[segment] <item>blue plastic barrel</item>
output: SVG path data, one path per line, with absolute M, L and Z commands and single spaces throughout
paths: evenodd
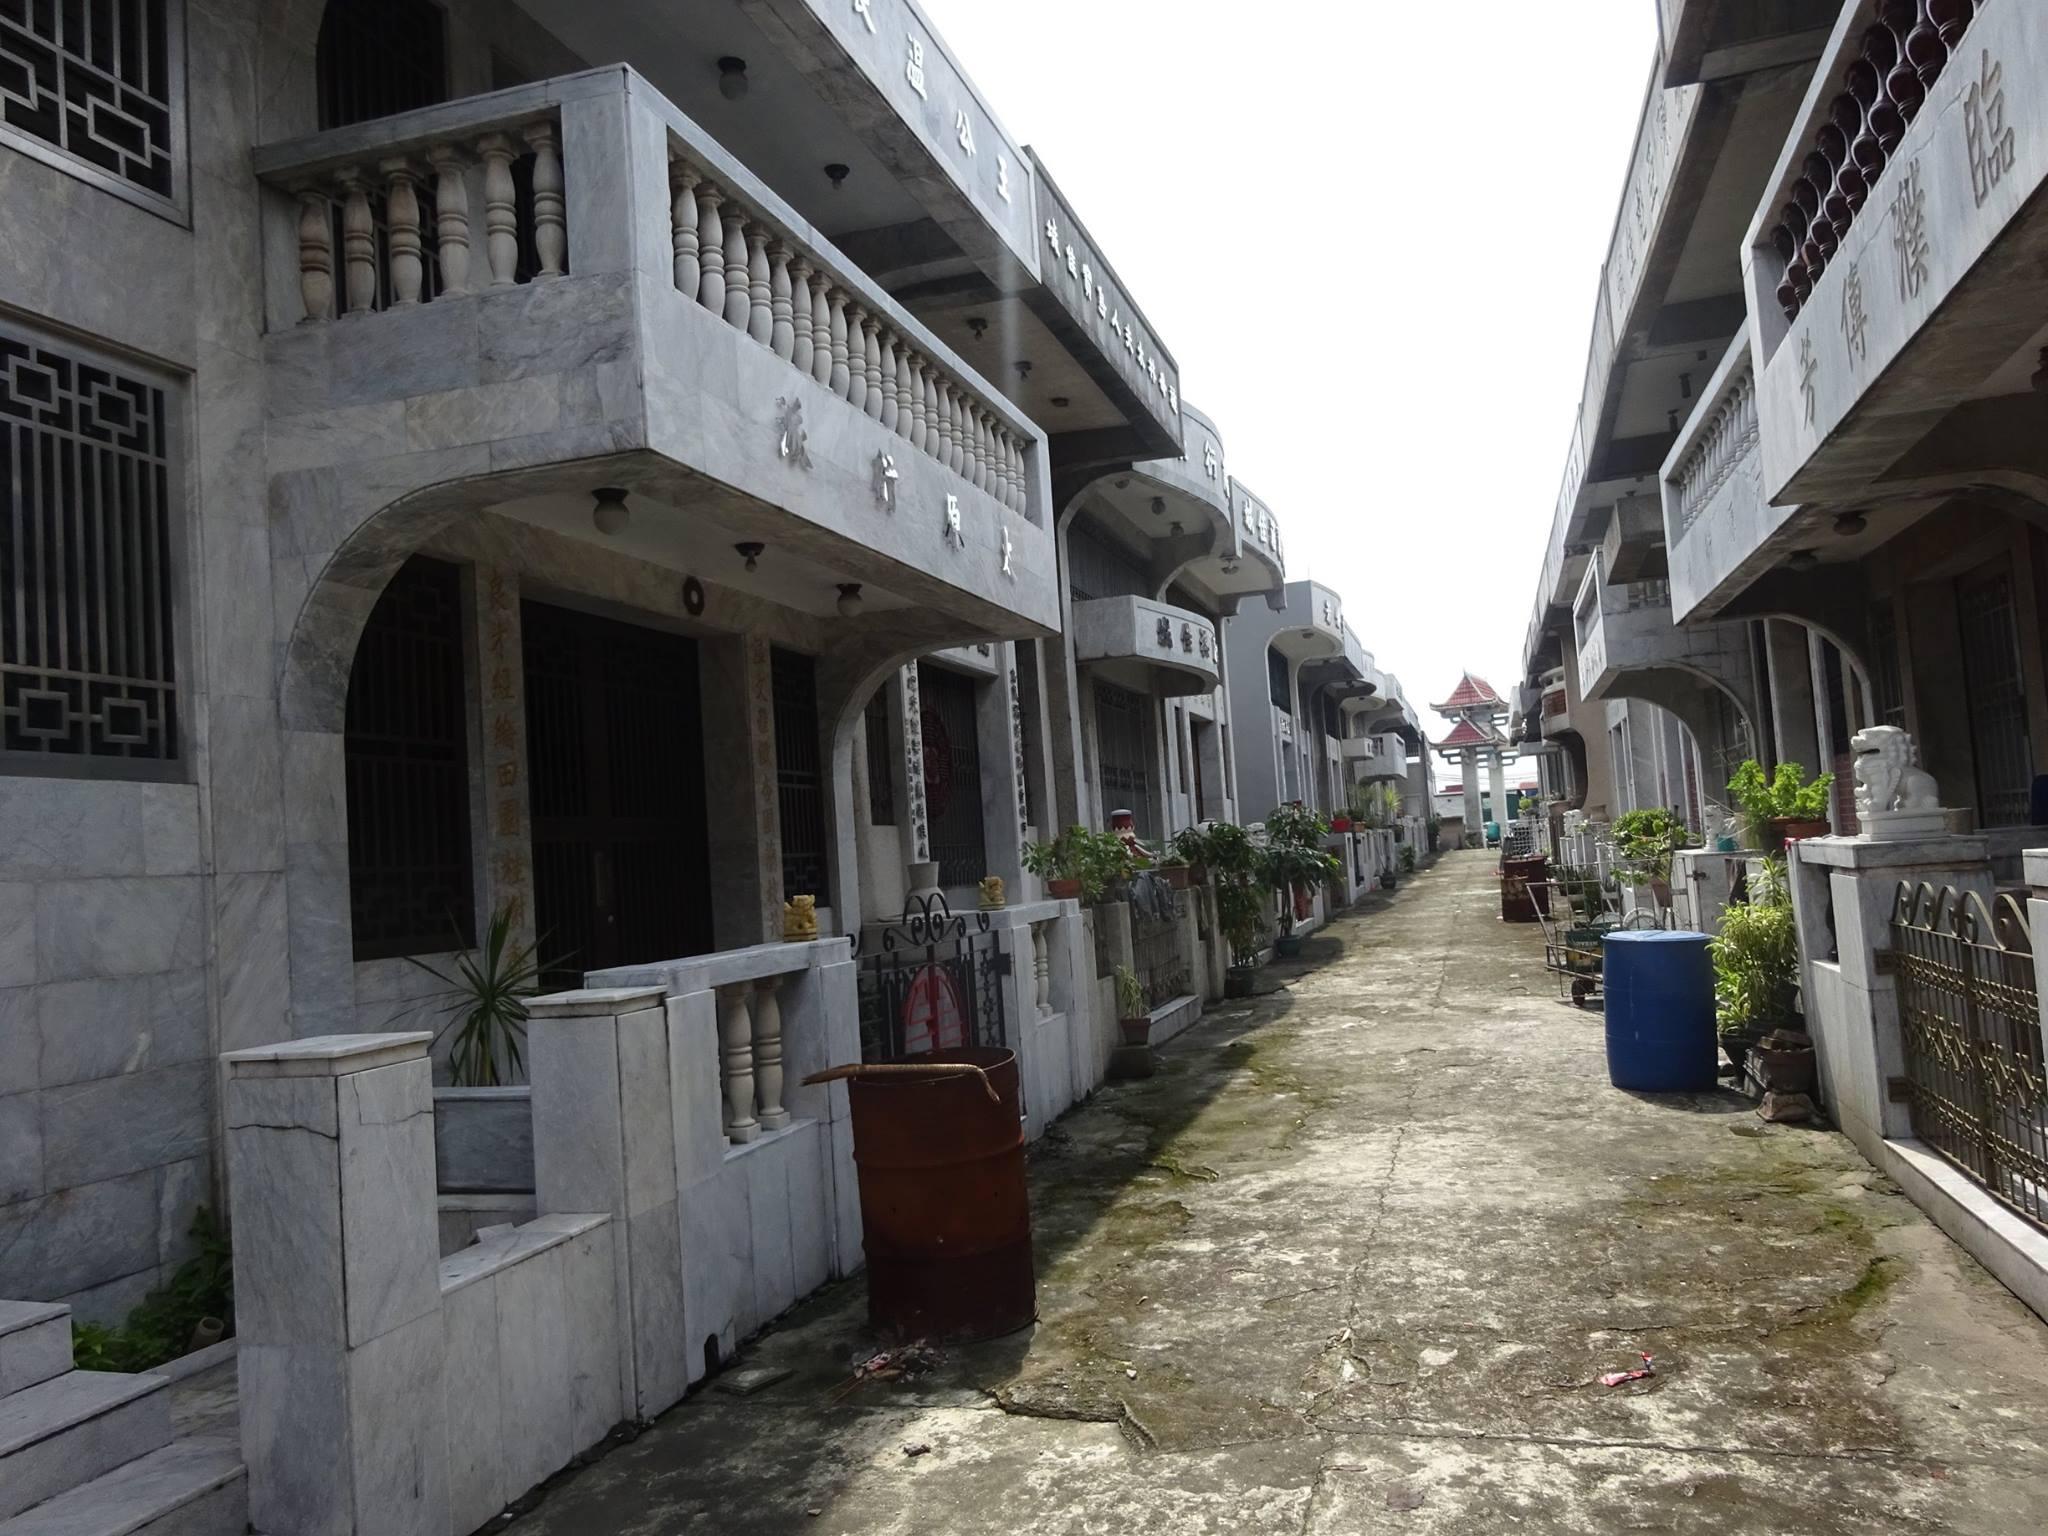
M 1610 932 L 1604 939 L 1603 979 L 1607 1063 L 1611 1082 L 1616 1088 L 1653 1093 L 1705 1092 L 1717 1087 L 1718 1044 L 1708 935 L 1696 932 L 1643 930 Z

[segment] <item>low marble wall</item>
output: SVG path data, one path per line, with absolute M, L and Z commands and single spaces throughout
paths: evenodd
M 435 1088 L 433 1097 L 437 1187 L 443 1194 L 530 1193 L 534 1188 L 533 1124 L 530 1086 L 486 1088 Z

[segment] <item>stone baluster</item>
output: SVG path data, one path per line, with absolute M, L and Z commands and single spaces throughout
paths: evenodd
M 464 173 L 467 160 L 453 144 L 438 144 L 427 150 L 427 160 L 435 174 L 434 208 L 440 295 L 453 297 L 469 290 L 470 234 L 468 191 Z
M 886 401 L 881 364 L 881 349 L 880 338 L 882 326 L 878 318 L 868 317 L 863 327 L 864 341 L 864 369 L 866 385 L 866 395 L 863 408 L 870 417 L 877 420 L 882 418 Z
M 393 308 L 419 304 L 424 278 L 423 251 L 417 173 L 407 159 L 398 157 L 381 161 L 379 168 L 385 178 L 385 196 L 391 301 Z
M 845 291 L 835 285 L 830 289 L 829 300 L 830 370 L 828 386 L 840 399 L 850 399 L 849 332 Z
M 911 439 L 915 423 L 910 349 L 905 344 L 896 355 L 896 399 L 895 430 L 907 441 Z
M 978 489 L 986 491 L 987 486 L 981 415 L 979 405 L 970 398 L 964 398 L 967 459 L 964 472 L 969 482 Z
M 728 210 L 724 217 L 724 320 L 736 330 L 748 331 L 752 311 L 752 301 L 748 266 L 747 217 L 735 207 Z
M 721 988 L 717 993 L 725 1110 L 725 1133 L 730 1142 L 745 1143 L 756 1140 L 761 1126 L 754 1113 L 756 1092 L 753 1045 L 753 1023 L 749 1004 L 752 982 Z
M 1031 929 L 1036 1005 L 1039 1016 L 1044 1017 L 1052 1013 L 1049 949 L 1044 922 L 1031 924 Z
M 696 191 L 699 214 L 698 249 L 701 271 L 696 295 L 700 304 L 714 314 L 722 315 L 725 303 L 724 234 L 722 212 L 723 195 L 709 183 L 702 183 Z
M 764 346 L 772 346 L 774 334 L 773 290 L 770 259 L 768 255 L 769 231 L 756 220 L 747 230 L 749 312 L 747 328 L 749 336 Z
M 925 382 L 925 412 L 926 422 L 925 451 L 936 460 L 944 463 L 943 418 L 940 391 L 940 375 L 936 364 L 929 366 Z
M 847 307 L 847 346 L 848 386 L 845 397 L 856 410 L 866 411 L 868 391 L 868 376 L 865 364 L 868 316 L 859 304 L 849 303 Z
M 375 305 L 376 286 L 374 229 L 369 200 L 369 188 L 357 169 L 350 166 L 337 172 L 337 179 L 343 189 L 343 229 L 342 242 L 347 309 L 350 314 L 368 313 Z
M 829 278 L 820 270 L 811 289 L 811 326 L 812 338 L 811 373 L 816 382 L 830 388 L 833 364 L 832 327 L 832 314 L 829 296 Z
M 536 158 L 532 174 L 536 252 L 540 264 L 537 278 L 559 277 L 566 269 L 566 228 L 564 182 L 558 126 L 551 120 L 528 124 L 522 131 Z
M 779 1000 L 779 990 L 783 977 L 764 977 L 757 982 L 752 1014 L 752 1042 L 759 1124 L 762 1129 L 772 1131 L 788 1127 L 792 1114 L 783 1106 L 783 1030 Z
M 1009 506 L 1020 513 L 1025 510 L 1025 503 L 1020 446 L 1015 435 L 1005 429 L 1002 436 Z
M 976 457 L 976 485 L 986 493 L 993 494 L 996 486 L 993 451 L 992 420 L 987 410 L 978 404 L 972 406 Z
M 516 198 L 512 169 L 515 157 L 510 139 L 502 133 L 485 134 L 478 142 L 477 151 L 485 166 L 483 183 L 485 206 L 486 252 L 493 287 L 511 286 L 515 281 L 518 255 Z
M 882 328 L 878 345 L 880 410 L 877 414 L 883 429 L 893 432 L 897 429 L 899 414 L 899 397 L 897 391 L 897 340 L 893 331 Z
M 701 180 L 696 170 L 685 162 L 676 160 L 670 166 L 672 244 L 674 283 L 679 292 L 693 299 L 698 295 L 702 273 L 699 254 L 698 209 L 695 191 Z
M 814 311 L 810 280 L 813 269 L 810 263 L 800 255 L 795 255 L 791 265 L 791 291 L 790 298 L 793 334 L 791 362 L 801 373 L 812 374 L 814 366 L 813 319 Z
M 912 352 L 907 359 L 910 385 L 908 438 L 913 449 L 923 451 L 927 444 L 928 420 L 925 391 L 927 387 L 924 358 Z
M 948 468 L 957 474 L 962 472 L 965 463 L 964 422 L 961 399 L 956 386 L 949 380 L 942 385 L 942 420 L 946 453 L 944 462 Z
M 300 189 L 300 212 L 298 228 L 301 297 L 305 323 L 323 322 L 332 318 L 334 293 L 331 206 L 325 194 L 312 186 Z

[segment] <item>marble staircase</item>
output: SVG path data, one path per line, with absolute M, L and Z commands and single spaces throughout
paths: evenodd
M 176 1438 L 165 1376 L 74 1370 L 69 1307 L 58 1304 L 0 1301 L 0 1536 L 237 1536 L 246 1528 L 246 1478 L 237 1443 L 212 1435 Z

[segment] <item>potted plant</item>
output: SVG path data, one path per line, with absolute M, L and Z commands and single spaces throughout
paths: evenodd
M 1792 762 L 1779 763 L 1775 773 L 1767 776 L 1756 760 L 1746 760 L 1737 770 L 1728 785 L 1743 823 L 1746 840 L 1752 847 L 1771 852 L 1780 851 L 1787 841 L 1828 834 L 1829 796 L 1833 775 L 1825 772 L 1808 781 L 1803 766 Z
M 1282 933 L 1275 945 L 1276 955 L 1298 954 L 1300 942 L 1294 935 L 1294 926 L 1313 910 L 1313 893 L 1316 885 L 1342 872 L 1339 864 L 1322 846 L 1329 833 L 1328 823 L 1313 810 L 1298 804 L 1276 807 L 1265 822 L 1267 844 L 1264 854 L 1263 869 L 1266 885 L 1280 897 Z
M 1078 856 L 1073 840 L 1073 834 L 1084 830 L 1076 826 L 1051 840 L 1026 843 L 1021 859 L 1026 870 L 1044 880 L 1048 897 L 1056 900 L 1075 899 L 1082 895 Z
M 448 1019 L 436 1037 L 454 1033 L 447 1059 L 451 1085 L 463 1088 L 494 1088 L 524 1074 L 523 1051 L 527 1018 L 526 1000 L 537 994 L 542 973 L 560 967 L 538 961 L 536 948 L 513 939 L 511 910 L 508 906 L 493 913 L 482 945 L 475 951 L 457 953 L 452 972 L 410 956 L 409 962 L 447 987 L 440 1013 Z
M 1254 979 L 1269 932 L 1272 902 L 1262 869 L 1262 853 L 1243 826 L 1218 821 L 1207 828 L 1203 844 L 1208 873 L 1215 884 L 1218 926 L 1228 951 L 1229 963 L 1226 973 L 1226 995 L 1234 998 L 1252 996 Z
M 1791 900 L 1782 858 L 1765 858 L 1762 873 L 1749 883 L 1748 903 L 1728 906 L 1710 946 L 1714 972 L 1717 1025 L 1723 1050 L 1733 1064 L 1741 1066 L 1749 1051 L 1775 1029 L 1793 1025 L 1798 987 L 1798 945 Z
M 1189 881 L 1195 886 L 1207 883 L 1209 855 L 1207 831 L 1200 825 L 1182 829 L 1170 842 L 1171 858 L 1177 860 L 1187 868 Z
M 1400 850 L 1400 871 L 1404 874 L 1413 874 L 1417 867 L 1417 858 L 1414 846 L 1410 844 L 1403 844 Z
M 1142 1047 L 1149 1043 L 1150 1020 L 1143 983 L 1133 970 L 1125 966 L 1118 966 L 1114 973 L 1114 986 L 1119 1016 L 1118 1021 L 1123 1043 L 1127 1046 Z
M 1669 907 L 1671 900 L 1670 876 L 1673 851 L 1687 844 L 1688 828 L 1669 810 L 1660 806 L 1625 813 L 1613 823 L 1612 836 L 1616 857 L 1637 884 L 1649 884 L 1659 908 Z

